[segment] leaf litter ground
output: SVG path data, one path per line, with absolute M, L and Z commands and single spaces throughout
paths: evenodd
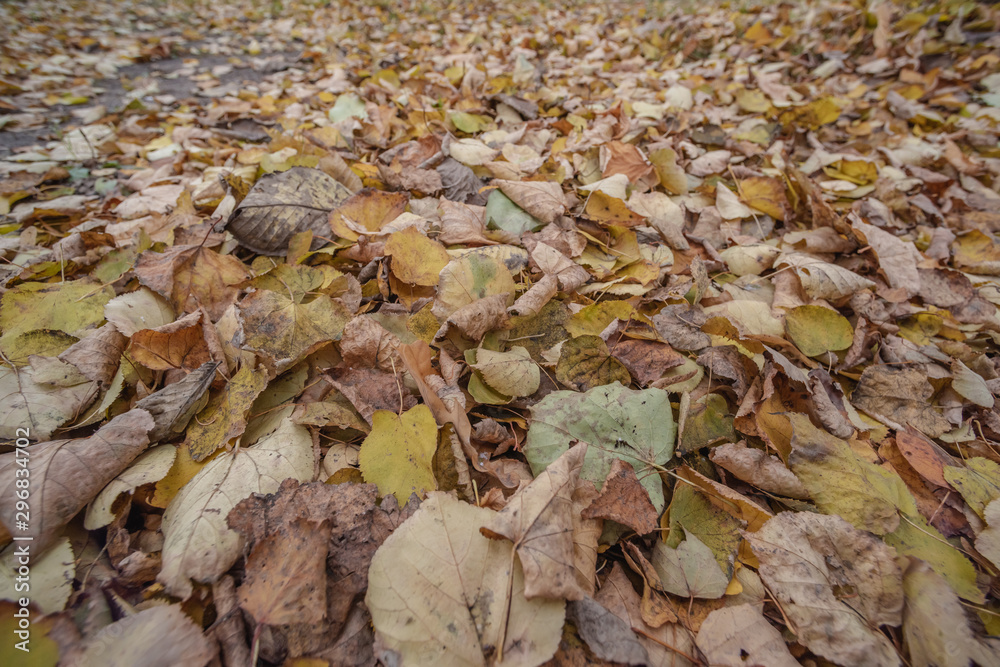
M 944 665 L 1000 665 L 1000 416 L 997 412 L 1000 284 L 1000 13 L 993 4 L 965 2 L 735 3 L 211 3 L 21 2 L 1 6 L 0 101 L 0 387 L 0 604 L 7 638 L 23 606 L 31 621 L 30 655 L 8 640 L 0 650 L 3 664 L 547 665 Z M 16 537 L 30 538 L 30 592 L 20 586 Z

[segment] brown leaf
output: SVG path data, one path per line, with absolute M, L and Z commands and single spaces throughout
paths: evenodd
M 89 336 L 72 345 L 59 355 L 59 359 L 76 366 L 85 377 L 106 387 L 110 383 L 118 368 L 122 354 L 128 341 L 113 325 L 109 323 L 100 328 Z
M 26 453 L 20 450 L 0 456 L 0 520 L 10 535 L 33 537 L 33 547 L 40 553 L 60 535 L 62 528 L 114 478 L 122 472 L 148 445 L 147 433 L 154 427 L 153 418 L 144 410 L 134 409 L 113 419 L 91 436 L 79 439 L 51 441 L 34 445 Z M 31 481 L 31 521 L 22 529 L 17 518 L 17 471 L 26 467 L 23 462 L 30 458 Z
M 614 342 L 610 348 L 611 354 L 622 363 L 636 382 L 641 386 L 647 386 L 652 382 L 660 378 L 666 370 L 683 364 L 685 357 L 673 350 L 669 345 L 655 341 L 625 338 Z
M 642 487 L 631 464 L 619 458 L 615 458 L 612 463 L 611 470 L 598 497 L 582 512 L 582 517 L 586 519 L 597 518 L 613 520 L 630 528 L 640 535 L 645 535 L 659 528 L 658 515 L 655 508 L 649 498 L 648 492 Z
M 709 368 L 713 375 L 732 381 L 735 394 L 741 397 L 746 395 L 753 378 L 757 373 L 756 365 L 738 350 L 736 346 L 731 345 L 715 346 L 702 352 L 697 359 L 698 363 Z
M 592 598 L 586 597 L 581 600 L 570 602 L 567 609 L 567 617 L 576 627 L 579 633 L 594 654 L 600 659 L 630 665 L 647 665 L 649 661 L 648 654 L 627 622 L 610 612 Z
M 349 367 L 377 368 L 389 372 L 402 372 L 403 366 L 398 350 L 401 341 L 369 315 L 361 315 L 346 323 L 340 345 L 340 350 L 344 363 Z
M 236 301 L 240 291 L 238 286 L 250 277 L 249 270 L 233 255 L 223 255 L 202 246 L 174 246 L 161 253 L 147 251 L 140 255 L 135 268 L 136 275 L 140 282 L 169 300 L 177 313 L 188 313 L 197 311 L 199 307 L 204 307 L 213 321 L 217 321 L 228 307 Z
M 135 407 L 146 411 L 151 415 L 155 423 L 154 427 L 148 432 L 151 444 L 171 439 L 184 431 L 192 417 L 204 407 L 202 399 L 212 382 L 220 362 L 207 362 L 181 380 L 165 387 L 137 402 Z
M 911 467 L 925 479 L 935 485 L 947 489 L 951 487 L 944 476 L 944 467 L 957 465 L 955 459 L 951 456 L 938 445 L 921 434 L 914 429 L 908 428 L 896 432 L 895 438 L 896 446 Z
M 325 560 L 330 527 L 324 523 L 318 525 L 302 519 L 288 521 L 281 532 L 269 535 L 258 543 L 247 560 L 245 578 L 239 590 L 240 605 L 259 623 L 271 625 L 307 623 L 318 623 L 324 618 L 326 605 L 326 577 Z
M 161 371 L 179 369 L 190 372 L 213 359 L 204 335 L 201 311 L 192 313 L 173 322 L 154 329 L 146 329 L 138 331 L 132 336 L 129 345 L 129 351 L 134 360 L 152 370 Z
M 480 529 L 483 534 L 493 539 L 505 538 L 511 540 L 524 570 L 525 582 L 524 594 L 527 599 L 538 597 L 582 600 L 590 586 L 581 581 L 574 565 L 573 494 L 577 486 L 587 445 L 581 443 L 568 450 L 551 464 L 530 484 L 512 497 L 505 508 L 495 515 Z
M 444 191 L 444 197 L 451 201 L 463 203 L 476 203 L 481 204 L 485 199 L 480 195 L 479 191 L 482 186 L 482 182 L 469 167 L 449 157 L 435 168 L 441 179 Z
M 693 351 L 708 347 L 711 343 L 710 337 L 700 330 L 708 319 L 704 312 L 699 309 L 692 308 L 683 303 L 665 306 L 652 320 L 658 332 L 672 347 L 678 350 Z
M 559 288 L 559 281 L 554 275 L 546 275 L 534 284 L 515 301 L 508 311 L 512 316 L 523 316 L 530 317 L 538 314 L 551 299 L 557 295 Z
M 792 625 L 799 641 L 819 655 L 842 664 L 899 665 L 899 659 L 891 644 L 877 628 L 883 624 L 898 626 L 902 619 L 903 590 L 901 573 L 893 550 L 871 534 L 855 528 L 838 516 L 785 512 L 772 519 L 758 532 L 746 534 L 760 563 L 759 573 L 777 599 Z
M 413 395 L 403 389 L 401 377 L 393 373 L 369 368 L 353 368 L 342 366 L 330 371 L 329 376 L 330 381 L 341 393 L 342 392 L 370 425 L 375 410 L 387 410 L 398 414 L 414 406 L 417 402 Z
M 202 667 L 214 659 L 218 648 L 206 639 L 199 626 L 192 622 L 177 603 L 149 607 L 103 627 L 88 639 L 78 663 L 82 667 L 124 667 L 141 663 L 153 665 L 187 665 L 191 667 Z
M 639 643 L 644 646 L 650 659 L 649 664 L 664 667 L 695 667 L 694 658 L 697 652 L 693 638 L 690 633 L 678 624 L 668 623 L 654 629 L 644 621 L 640 609 L 640 597 L 633 588 L 620 563 L 614 563 L 610 574 L 595 597 L 597 602 L 623 620 L 637 632 Z
M 304 231 L 312 231 L 316 237 L 327 237 L 329 213 L 352 195 L 349 189 L 320 170 L 294 166 L 286 171 L 263 175 L 232 213 L 226 226 L 240 244 L 260 254 L 271 255 L 283 253 L 292 237 Z M 319 238 L 314 238 L 313 245 L 316 249 L 325 242 Z
M 711 449 L 709 455 L 712 461 L 746 482 L 771 493 L 797 499 L 809 499 L 808 491 L 789 469 L 776 457 L 769 455 L 763 450 L 749 448 L 743 440 L 738 443 L 725 443 Z
M 507 311 L 507 306 L 510 294 L 497 294 L 479 299 L 452 312 L 433 338 L 437 341 L 445 339 L 453 328 L 456 328 L 471 340 L 478 341 L 488 332 L 507 327 L 509 319 Z
M 893 368 L 883 365 L 872 365 L 865 369 L 851 397 L 851 401 L 856 407 L 897 430 L 902 430 L 905 425 L 911 425 L 930 437 L 937 437 L 951 429 L 949 421 L 941 414 L 941 410 L 929 402 L 935 390 L 920 369 L 913 367 Z
M 710 665 L 724 667 L 742 667 L 748 664 L 754 664 L 778 667 L 795 667 L 800 664 L 791 655 L 780 632 L 772 626 L 756 607 L 750 604 L 742 604 L 712 611 L 701 625 L 696 640 L 697 647 L 706 655 Z
M 565 212 L 566 207 L 562 189 L 559 184 L 549 181 L 521 181 L 497 180 L 493 181 L 508 198 L 532 216 L 546 223 L 554 222 Z
M 440 202 L 441 218 L 441 231 L 437 238 L 441 242 L 446 244 L 477 245 L 488 245 L 496 243 L 485 236 L 485 208 L 481 206 L 474 206 L 457 203 L 442 198 Z

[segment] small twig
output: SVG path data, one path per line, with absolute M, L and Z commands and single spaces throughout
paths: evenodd
M 647 633 L 643 630 L 636 627 L 630 628 L 636 633 L 662 646 L 693 663 L 699 665 L 704 665 L 705 663 L 698 658 L 694 657 L 662 640 Z

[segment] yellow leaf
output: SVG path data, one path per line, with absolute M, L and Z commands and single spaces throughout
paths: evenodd
M 756 21 L 744 34 L 744 38 L 749 41 L 753 42 L 755 46 L 762 46 L 770 42 L 773 38 L 773 36 L 769 30 L 759 21 Z
M 837 351 L 849 348 L 853 340 L 853 330 L 849 321 L 837 312 L 825 307 L 808 305 L 794 308 L 787 312 L 785 322 L 789 337 L 806 356 L 815 357 L 829 351 Z
M 785 220 L 785 212 L 789 207 L 783 183 L 777 179 L 765 177 L 751 177 L 739 182 L 739 191 L 744 202 L 751 207 L 779 220 Z
M 392 257 L 391 269 L 393 273 L 402 282 L 424 286 L 434 286 L 438 283 L 440 271 L 449 263 L 450 257 L 442 244 L 429 238 L 412 226 L 392 234 L 385 246 L 385 254 Z
M 433 467 L 433 460 L 437 445 L 437 425 L 429 408 L 421 403 L 400 415 L 384 410 L 375 411 L 372 417 L 372 430 L 361 446 L 359 457 L 359 467 L 367 482 L 376 484 L 382 496 L 394 495 L 401 506 L 405 504 L 412 493 L 422 495 L 437 488 Z

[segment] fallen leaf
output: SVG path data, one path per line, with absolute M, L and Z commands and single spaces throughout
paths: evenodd
M 359 457 L 360 469 L 366 481 L 376 484 L 382 496 L 394 495 L 400 504 L 405 504 L 411 494 L 423 495 L 437 488 L 433 468 L 433 458 L 437 448 L 437 426 L 429 408 L 424 405 L 418 405 L 399 415 L 385 410 L 377 410 L 372 417 L 372 430 L 362 444 Z
M 50 441 L 32 446 L 27 457 L 21 449 L 0 456 L 0 498 L 4 499 L 0 513 L 0 520 L 10 536 L 31 537 L 33 549 L 40 553 L 58 538 L 64 526 L 107 484 L 126 469 L 148 444 L 147 432 L 154 427 L 152 418 L 145 410 L 135 409 L 112 419 L 89 438 Z M 21 478 L 16 472 L 22 469 L 30 469 L 32 484 L 31 522 L 26 524 L 17 520 L 17 490 L 24 487 L 15 482 Z
M 571 338 L 562 345 L 556 371 L 556 378 L 565 385 L 581 391 L 585 391 L 601 386 L 615 383 L 626 385 L 631 384 L 631 377 L 624 365 L 612 356 L 605 341 L 596 335 Z
M 143 329 L 134 333 L 129 343 L 129 351 L 134 360 L 152 370 L 162 371 L 174 369 L 180 369 L 190 372 L 213 359 L 204 331 L 206 324 L 202 322 L 202 313 L 199 311 L 185 316 L 174 322 L 152 329 Z
M 806 305 L 788 310 L 785 314 L 785 324 L 789 337 L 796 345 L 802 353 L 809 357 L 816 357 L 831 351 L 841 351 L 850 347 L 854 336 L 854 331 L 848 320 L 834 310 L 818 306 Z
M 254 493 L 273 493 L 284 479 L 290 477 L 303 481 L 312 479 L 314 464 L 312 440 L 307 429 L 288 420 L 291 407 L 271 414 L 273 429 L 261 437 L 256 443 L 216 457 L 200 470 L 174 497 L 163 516 L 162 532 L 164 536 L 162 569 L 157 578 L 171 594 L 184 599 L 190 596 L 193 589 L 191 581 L 212 582 L 228 570 L 239 556 L 241 545 L 240 535 L 226 526 L 226 515 L 240 500 Z
M 490 193 L 485 209 L 484 218 L 487 229 L 501 230 L 513 236 L 520 237 L 526 232 L 535 231 L 542 226 L 542 222 L 513 202 L 503 191 L 498 189 Z
M 904 575 L 903 588 L 905 595 L 905 604 L 903 612 L 903 634 L 912 664 L 918 667 L 965 665 L 974 663 L 982 665 L 996 665 L 1000 663 L 997 657 L 1000 647 L 995 639 L 979 638 L 969 627 L 965 612 L 958 598 L 943 579 L 924 563 L 913 560 Z
M 950 423 L 930 401 L 934 391 L 925 374 L 913 367 L 893 368 L 883 365 L 872 365 L 865 369 L 851 397 L 851 401 L 855 406 L 879 420 L 895 425 L 911 425 L 929 437 L 937 437 L 951 429 Z M 892 426 L 899 429 L 903 426 Z
M 439 320 L 445 320 L 459 309 L 486 297 L 511 294 L 516 291 L 516 286 L 511 275 L 527 264 L 527 254 L 518 248 L 507 246 L 493 246 L 466 252 L 449 262 L 441 272 L 433 312 Z
M 249 365 L 243 365 L 227 385 L 222 395 L 198 414 L 195 422 L 187 431 L 186 442 L 192 457 L 196 461 L 201 461 L 234 438 L 241 436 L 246 428 L 248 413 L 255 400 L 267 384 L 267 371 L 263 367 L 253 368 Z
M 377 637 L 384 647 L 400 654 L 404 661 L 442 665 L 541 665 L 556 652 L 564 619 L 565 601 L 524 598 L 524 574 L 509 542 L 482 537 L 478 529 L 495 515 L 489 510 L 474 507 L 446 495 L 435 493 L 383 543 L 372 560 L 366 604 L 370 610 Z
M 680 597 L 693 597 L 711 599 L 716 599 L 725 594 L 730 579 L 719 567 L 712 552 L 697 536 L 685 534 L 685 540 L 675 548 L 671 548 L 658 540 L 653 550 L 652 561 L 664 590 Z
M 641 536 L 650 533 L 658 528 L 658 512 L 650 500 L 648 492 L 642 486 L 631 464 L 617 457 L 612 462 L 609 474 L 598 497 L 583 511 L 582 517 L 586 519 L 597 518 L 612 520 L 625 525 Z
M 63 537 L 41 554 L 31 554 L 30 569 L 31 584 L 34 590 L 24 591 L 25 576 L 18 569 L 25 564 L 18 561 L 24 560 L 23 553 L 19 555 L 17 547 L 6 549 L 0 557 L 0 599 L 9 600 L 19 600 L 24 592 L 32 593 L 31 604 L 39 609 L 44 614 L 56 614 L 64 610 L 73 590 L 73 585 L 76 568 L 76 559 L 69 538 Z
M 633 588 L 620 563 L 616 562 L 612 567 L 612 571 L 595 597 L 596 601 L 628 624 L 637 633 L 639 643 L 645 648 L 650 660 L 649 664 L 665 667 L 692 667 L 695 663 L 691 659 L 697 653 L 692 636 L 684 627 L 674 623 L 666 623 L 656 628 L 649 626 L 643 619 L 640 609 L 640 597 Z
M 206 393 L 214 377 L 219 362 L 208 362 L 180 380 L 138 401 L 135 407 L 146 411 L 153 417 L 155 425 L 149 432 L 150 442 L 156 442 L 171 439 L 184 431 L 192 417 L 203 408 L 207 398 Z
M 985 508 L 994 500 L 1000 498 L 1000 465 L 989 459 L 981 457 L 973 457 L 965 460 L 963 466 L 945 466 L 943 470 L 944 478 L 954 489 L 958 491 L 969 506 L 980 518 L 984 518 Z
M 901 663 L 891 643 L 877 630 L 881 624 L 898 626 L 902 619 L 903 596 L 902 575 L 892 550 L 876 538 L 854 528 L 841 518 L 816 514 L 784 512 L 772 519 L 758 532 L 746 535 L 760 563 L 759 572 L 793 625 L 798 640 L 819 655 L 842 664 L 896 665 Z
M 864 290 L 875 287 L 874 282 L 847 269 L 803 253 L 782 253 L 775 262 L 775 268 L 789 267 L 794 270 L 807 294 L 814 298 L 834 301 L 846 298 Z
M 114 506 L 120 495 L 133 493 L 138 486 L 157 482 L 165 476 L 170 469 L 175 458 L 176 448 L 169 445 L 160 445 L 149 449 L 138 456 L 131 465 L 107 484 L 88 506 L 83 526 L 89 530 L 105 527 L 115 519 Z
M 275 365 L 276 370 L 280 372 L 292 366 L 315 349 L 340 336 L 350 316 L 345 307 L 324 293 L 314 293 L 327 282 L 327 275 L 313 267 L 281 265 L 287 269 L 276 274 L 285 284 L 281 291 L 265 288 L 258 289 L 244 298 L 239 305 L 246 333 L 246 346 L 264 353 Z
M 449 263 L 450 259 L 443 245 L 429 238 L 412 226 L 391 235 L 385 246 L 385 254 L 392 257 L 391 267 L 394 275 L 402 282 L 426 286 L 437 286 L 441 270 Z
M 611 613 L 592 598 L 586 597 L 581 600 L 570 602 L 567 608 L 568 616 L 595 656 L 603 660 L 630 665 L 649 665 L 649 655 L 627 622 Z
M 508 352 L 498 352 L 482 348 L 477 351 L 475 364 L 470 364 L 491 388 L 507 396 L 514 397 L 530 396 L 538 390 L 540 383 L 540 369 L 533 361 L 525 348 L 513 345 Z
M 113 298 L 105 305 L 104 316 L 122 335 L 130 337 L 138 331 L 144 329 L 154 329 L 175 321 L 176 317 L 169 303 L 162 297 L 155 292 L 144 286 L 139 289 Z
M 766 451 L 748 447 L 744 441 L 736 443 L 725 443 L 711 449 L 709 455 L 711 460 L 740 479 L 771 493 L 797 499 L 809 499 L 809 492 L 788 468 L 776 457 L 768 455 Z
M 35 381 L 36 370 L 32 368 L 15 369 L 0 365 L 0 419 L 0 437 L 11 439 L 19 437 L 18 430 L 28 430 L 33 438 L 44 440 L 50 438 L 54 431 L 77 416 L 96 396 L 97 384 L 87 380 L 77 371 L 79 382 L 61 386 Z
M 616 383 L 580 393 L 568 391 L 552 392 L 532 407 L 532 423 L 523 449 L 533 472 L 538 474 L 554 461 L 576 441 L 589 444 L 580 477 L 602 487 L 610 472 L 613 461 L 619 458 L 632 464 L 658 513 L 666 506 L 661 482 L 656 472 L 657 468 L 666 464 L 672 457 L 675 437 L 675 430 L 667 392 L 658 389 L 632 390 Z
M 135 268 L 136 276 L 142 284 L 169 300 L 176 313 L 193 313 L 203 306 L 214 322 L 218 320 L 229 306 L 236 302 L 240 291 L 238 286 L 250 277 L 246 267 L 233 255 L 223 255 L 202 246 L 182 246 L 170 247 L 162 253 L 147 251 L 140 255 Z
M 293 167 L 285 171 L 263 175 L 234 210 L 227 223 L 227 228 L 241 245 L 261 254 L 277 255 L 286 250 L 292 237 L 304 231 L 312 231 L 315 238 L 327 235 L 329 214 L 352 195 L 346 187 L 320 170 L 301 167 Z M 317 238 L 314 244 L 322 242 Z
M 187 617 L 179 605 L 157 605 L 137 612 L 100 629 L 84 645 L 79 664 L 85 667 L 124 667 L 140 663 L 162 665 L 184 664 L 193 667 L 202 667 L 210 662 L 216 655 L 216 648 L 202 633 L 200 628 Z
M 579 445 L 568 450 L 551 464 L 526 487 L 513 496 L 502 510 L 490 518 L 481 529 L 482 533 L 492 539 L 507 539 L 511 541 L 524 572 L 524 596 L 529 600 L 538 597 L 553 599 L 579 600 L 592 591 L 593 573 L 579 572 L 575 566 L 573 518 L 573 495 L 576 489 L 587 446 Z
M 712 665 L 723 667 L 742 667 L 746 664 L 772 665 L 776 667 L 793 667 L 799 664 L 789 652 L 780 633 L 767 620 L 753 604 L 742 604 L 712 611 L 701 625 L 695 643 Z

